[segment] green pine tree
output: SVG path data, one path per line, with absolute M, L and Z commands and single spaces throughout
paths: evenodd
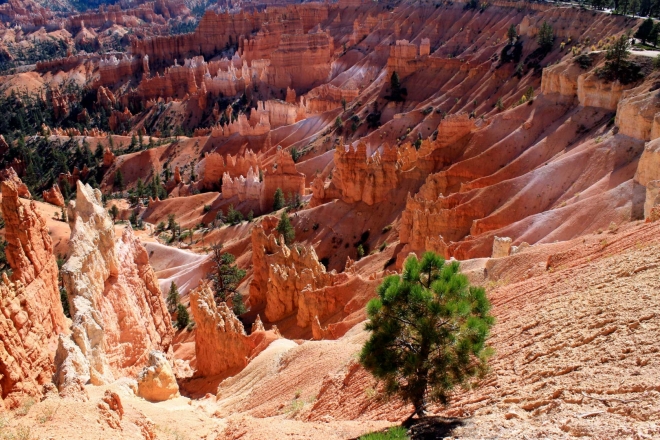
M 180 301 L 178 288 L 176 283 L 172 282 L 166 299 L 167 306 L 169 313 L 173 313 L 176 311 Z
M 294 241 L 295 237 L 295 230 L 290 221 L 287 212 L 283 211 L 281 215 L 280 219 L 276 228 L 280 235 L 282 235 L 286 244 L 289 245 Z
M 365 328 L 371 333 L 360 354 L 360 363 L 379 380 L 383 381 L 387 394 L 397 394 L 404 400 L 414 404 L 414 415 L 423 415 L 428 401 L 447 404 L 452 390 L 457 386 L 468 386 L 471 378 L 482 376 L 487 370 L 487 361 L 493 350 L 485 343 L 495 319 L 489 313 L 491 307 L 483 288 L 470 286 L 467 277 L 459 272 L 459 265 L 457 261 L 446 264 L 443 258 L 431 252 L 426 252 L 420 262 L 416 257 L 407 258 L 402 275 L 389 275 L 377 289 L 378 296 L 367 304 L 368 321 Z
M 217 302 L 226 302 L 230 297 L 232 300 L 237 292 L 237 287 L 247 272 L 239 268 L 235 265 L 235 256 L 229 253 L 222 252 L 223 245 L 219 243 L 212 247 L 211 254 L 211 260 L 213 263 L 213 271 L 207 276 L 214 288 L 214 297 Z
M 538 33 L 537 38 L 538 43 L 541 48 L 546 51 L 550 51 L 552 48 L 554 40 L 554 32 L 552 27 L 548 22 L 544 21 L 539 29 Z
M 510 24 L 512 25 L 508 28 L 507 35 L 507 37 L 509 41 L 509 44 L 513 44 L 515 40 L 516 40 L 518 36 L 515 25 L 514 24 Z
M 239 316 L 244 314 L 248 312 L 248 310 L 244 302 L 243 295 L 239 292 L 235 292 L 232 298 L 233 306 L 233 311 L 236 316 Z
M 648 18 L 643 21 L 634 35 L 634 37 L 640 39 L 644 45 L 646 44 L 647 38 L 648 40 L 653 30 L 654 24 L 653 19 Z
M 284 207 L 285 201 L 283 191 L 279 188 L 278 187 L 274 194 L 273 209 L 275 211 L 277 211 Z
M 178 304 L 176 311 L 177 311 L 177 317 L 176 321 L 178 329 L 183 330 L 189 324 L 190 320 L 189 313 L 186 308 L 183 304 Z
M 124 181 L 122 172 L 118 169 L 115 174 L 114 184 L 116 188 L 117 188 L 121 191 L 125 190 L 124 189 Z
M 117 218 L 119 214 L 119 210 L 117 206 L 114 204 L 113 204 L 109 211 L 109 213 L 113 221 L 115 221 Z

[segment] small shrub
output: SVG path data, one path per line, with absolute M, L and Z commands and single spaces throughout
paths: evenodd
M 391 229 L 392 231 L 393 226 L 390 224 L 386 226 L 382 229 L 382 233 L 384 234 L 390 231 Z
M 203 213 L 207 213 L 211 211 L 212 208 L 211 205 L 204 205 L 203 212 Z
M 357 260 L 359 261 L 365 254 L 364 248 L 363 248 L 362 244 L 359 244 L 357 247 Z
M 36 403 L 34 399 L 32 398 L 28 398 L 23 401 L 21 405 L 15 412 L 16 415 L 21 417 L 27 415 L 32 407 Z
M 230 204 L 228 210 L 226 218 L 227 218 L 227 222 L 232 225 L 236 225 L 242 222 L 244 218 L 243 217 L 242 213 L 239 211 L 234 209 L 233 205 Z
M 581 54 L 575 58 L 575 63 L 578 64 L 581 69 L 585 70 L 590 68 L 593 64 L 593 59 L 587 54 Z
M 359 436 L 359 440 L 407 440 L 410 438 L 407 434 L 406 428 L 400 427 L 393 427 L 384 432 L 377 432 L 366 434 L 360 437 Z
M 379 247 L 379 251 L 382 252 L 385 250 L 388 244 L 386 241 L 382 243 Z

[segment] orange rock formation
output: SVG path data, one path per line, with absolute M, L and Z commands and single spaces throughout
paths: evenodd
M 115 242 L 114 226 L 106 210 L 102 208 L 100 192 L 78 181 L 76 202 L 69 205 L 68 216 L 71 225 L 70 256 L 62 269 L 62 277 L 68 293 L 73 322 L 73 339 L 89 364 L 89 380 L 95 384 L 107 383 L 118 375 L 134 374 L 147 362 L 147 354 L 154 349 L 168 351 L 173 333 L 170 318 L 161 295 L 157 279 L 149 263 L 147 253 L 130 228 L 125 229 L 120 239 Z M 70 383 L 58 383 L 61 392 Z
M 58 333 L 65 330 L 65 321 L 58 286 L 58 268 L 53 252 L 53 245 L 44 220 L 36 211 L 35 203 L 25 204 L 20 201 L 16 185 L 11 181 L 0 182 L 2 192 L 2 213 L 5 220 L 5 238 L 9 244 L 6 249 L 7 259 L 13 272 L 11 280 L 3 273 L 0 283 L 0 377 L 1 400 L 10 408 L 17 406 L 24 396 L 41 396 L 42 385 L 50 382 L 54 371 L 53 361 Z

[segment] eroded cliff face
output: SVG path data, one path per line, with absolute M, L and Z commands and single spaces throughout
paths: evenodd
M 53 252 L 53 246 L 44 219 L 37 213 L 35 203 L 26 204 L 19 199 L 19 193 L 14 181 L 0 182 L 2 193 L 2 213 L 5 220 L 5 238 L 9 244 L 6 249 L 7 259 L 13 272 L 11 280 L 4 273 L 0 282 L 0 402 L 4 399 L 6 407 L 14 407 L 26 396 L 40 396 L 43 384 L 49 383 L 54 372 L 53 360 L 57 343 L 57 335 L 66 329 L 66 321 L 60 300 L 58 285 L 58 268 Z
M 335 152 L 334 160 L 337 172 L 333 178 L 333 183 L 341 192 L 343 200 L 350 203 L 361 201 L 370 205 L 384 201 L 389 191 L 396 187 L 398 181 L 397 168 L 397 149 L 384 145 L 382 154 L 378 151 L 372 155 L 367 146 L 364 142 L 360 142 L 356 147 L 350 146 L 338 146 Z
M 169 348 L 173 333 L 170 316 L 166 309 L 155 274 L 149 263 L 146 251 L 129 228 L 125 229 L 120 239 L 115 242 L 114 226 L 107 212 L 102 205 L 100 192 L 78 181 L 76 202 L 69 205 L 69 220 L 71 225 L 70 256 L 62 269 L 62 277 L 68 293 L 73 323 L 72 337 L 88 363 L 91 384 L 104 384 L 118 376 L 135 374 L 146 362 L 150 351 L 154 349 L 165 351 Z M 59 382 L 60 389 L 68 384 Z
M 201 285 L 196 289 L 190 292 L 190 308 L 196 325 L 195 332 L 195 348 L 197 363 L 197 374 L 201 376 L 214 376 L 235 368 L 243 368 L 247 363 L 252 348 L 242 324 L 225 302 L 216 305 L 211 288 L 204 280 Z
M 303 306 L 305 299 L 304 291 L 313 291 L 332 284 L 337 273 L 327 273 L 325 268 L 319 261 L 312 246 L 293 246 L 289 248 L 279 237 L 280 245 L 274 234 L 266 235 L 261 225 L 253 229 L 252 235 L 253 249 L 259 249 L 253 253 L 253 264 L 255 268 L 254 299 L 255 304 L 265 303 L 265 318 L 271 322 L 278 321 L 298 311 L 302 306 L 303 310 L 314 307 Z M 297 322 L 304 327 L 311 321 L 308 315 L 314 312 L 303 312 Z

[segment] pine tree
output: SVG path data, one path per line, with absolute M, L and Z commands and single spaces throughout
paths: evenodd
M 232 300 L 233 306 L 232 308 L 235 315 L 238 316 L 242 315 L 248 312 L 248 310 L 244 303 L 243 296 L 240 292 L 236 292 L 233 296 Z
M 173 313 L 176 311 L 180 301 L 178 288 L 176 283 L 172 282 L 166 299 L 167 306 L 169 313 Z
M 143 182 L 141 178 L 138 178 L 136 192 L 138 197 L 141 198 L 144 196 L 145 192 L 145 188 Z
M 648 37 L 648 42 L 655 47 L 656 46 L 658 41 L 658 37 L 660 34 L 660 23 L 659 23 L 655 25 L 654 24 L 653 28 Z
M 176 311 L 177 311 L 177 317 L 176 321 L 178 329 L 182 330 L 187 327 L 190 321 L 189 313 L 188 312 L 186 308 L 183 304 L 178 304 Z
M 94 150 L 94 160 L 95 158 L 98 162 L 99 161 L 103 160 L 103 148 L 99 142 L 97 145 L 96 143 L 96 150 Z
M 232 300 L 237 292 L 238 285 L 246 273 L 245 270 L 239 269 L 235 264 L 235 259 L 234 255 L 228 253 L 222 252 L 223 245 L 220 242 L 212 247 L 211 256 L 211 260 L 213 263 L 213 271 L 208 275 L 208 279 L 212 282 L 214 290 L 214 297 L 217 302 L 226 302 L 230 297 Z
M 284 238 L 285 243 L 288 245 L 292 243 L 295 238 L 295 231 L 293 227 L 290 222 L 287 212 L 283 211 L 277 226 L 276 229 Z
M 554 39 L 554 35 L 552 26 L 545 21 L 544 21 L 539 29 L 537 39 L 539 46 L 543 49 L 547 51 L 551 50 L 553 45 Z
M 638 0 L 630 0 L 630 9 L 631 15 L 635 16 L 636 15 L 638 14 L 640 6 L 640 1 Z
M 173 234 L 177 226 L 177 224 L 175 220 L 175 215 L 173 214 L 169 214 L 168 217 L 167 229 L 173 232 Z
M 517 37 L 518 37 L 515 25 L 513 24 L 512 23 L 507 32 L 507 37 L 509 41 L 509 44 L 513 44 Z
M 646 44 L 646 40 L 649 39 L 650 35 L 653 30 L 654 26 L 654 21 L 650 18 L 646 18 L 648 19 L 644 20 L 634 35 L 634 37 L 640 39 L 644 45 Z
M 630 54 L 630 43 L 628 37 L 625 35 L 621 35 L 608 49 L 606 53 L 606 65 L 617 78 L 628 64 L 627 60 Z
M 115 221 L 119 214 L 119 212 L 118 207 L 114 204 L 113 204 L 109 211 L 109 213 L 113 221 Z
M 118 169 L 115 174 L 114 185 L 121 191 L 123 191 L 124 187 L 124 181 L 122 172 Z
M 285 202 L 284 197 L 283 191 L 279 188 L 278 187 L 274 194 L 273 209 L 275 211 L 277 211 L 284 207 Z
M 391 94 L 387 99 L 397 102 L 401 102 L 405 100 L 404 96 L 407 94 L 407 90 L 401 86 L 400 79 L 397 72 L 395 71 L 391 74 L 390 82 Z
M 367 304 L 368 321 L 365 328 L 371 333 L 360 354 L 360 363 L 379 380 L 383 380 L 387 394 L 397 394 L 404 400 L 414 404 L 414 415 L 423 415 L 428 401 L 446 404 L 454 387 L 468 385 L 471 378 L 480 376 L 486 372 L 488 358 L 493 352 L 485 343 L 495 319 L 489 313 L 491 307 L 483 288 L 470 286 L 467 277 L 459 272 L 459 264 L 456 260 L 446 265 L 443 258 L 431 252 L 426 252 L 420 262 L 416 257 L 407 258 L 402 275 L 389 275 L 377 289 L 378 296 Z

